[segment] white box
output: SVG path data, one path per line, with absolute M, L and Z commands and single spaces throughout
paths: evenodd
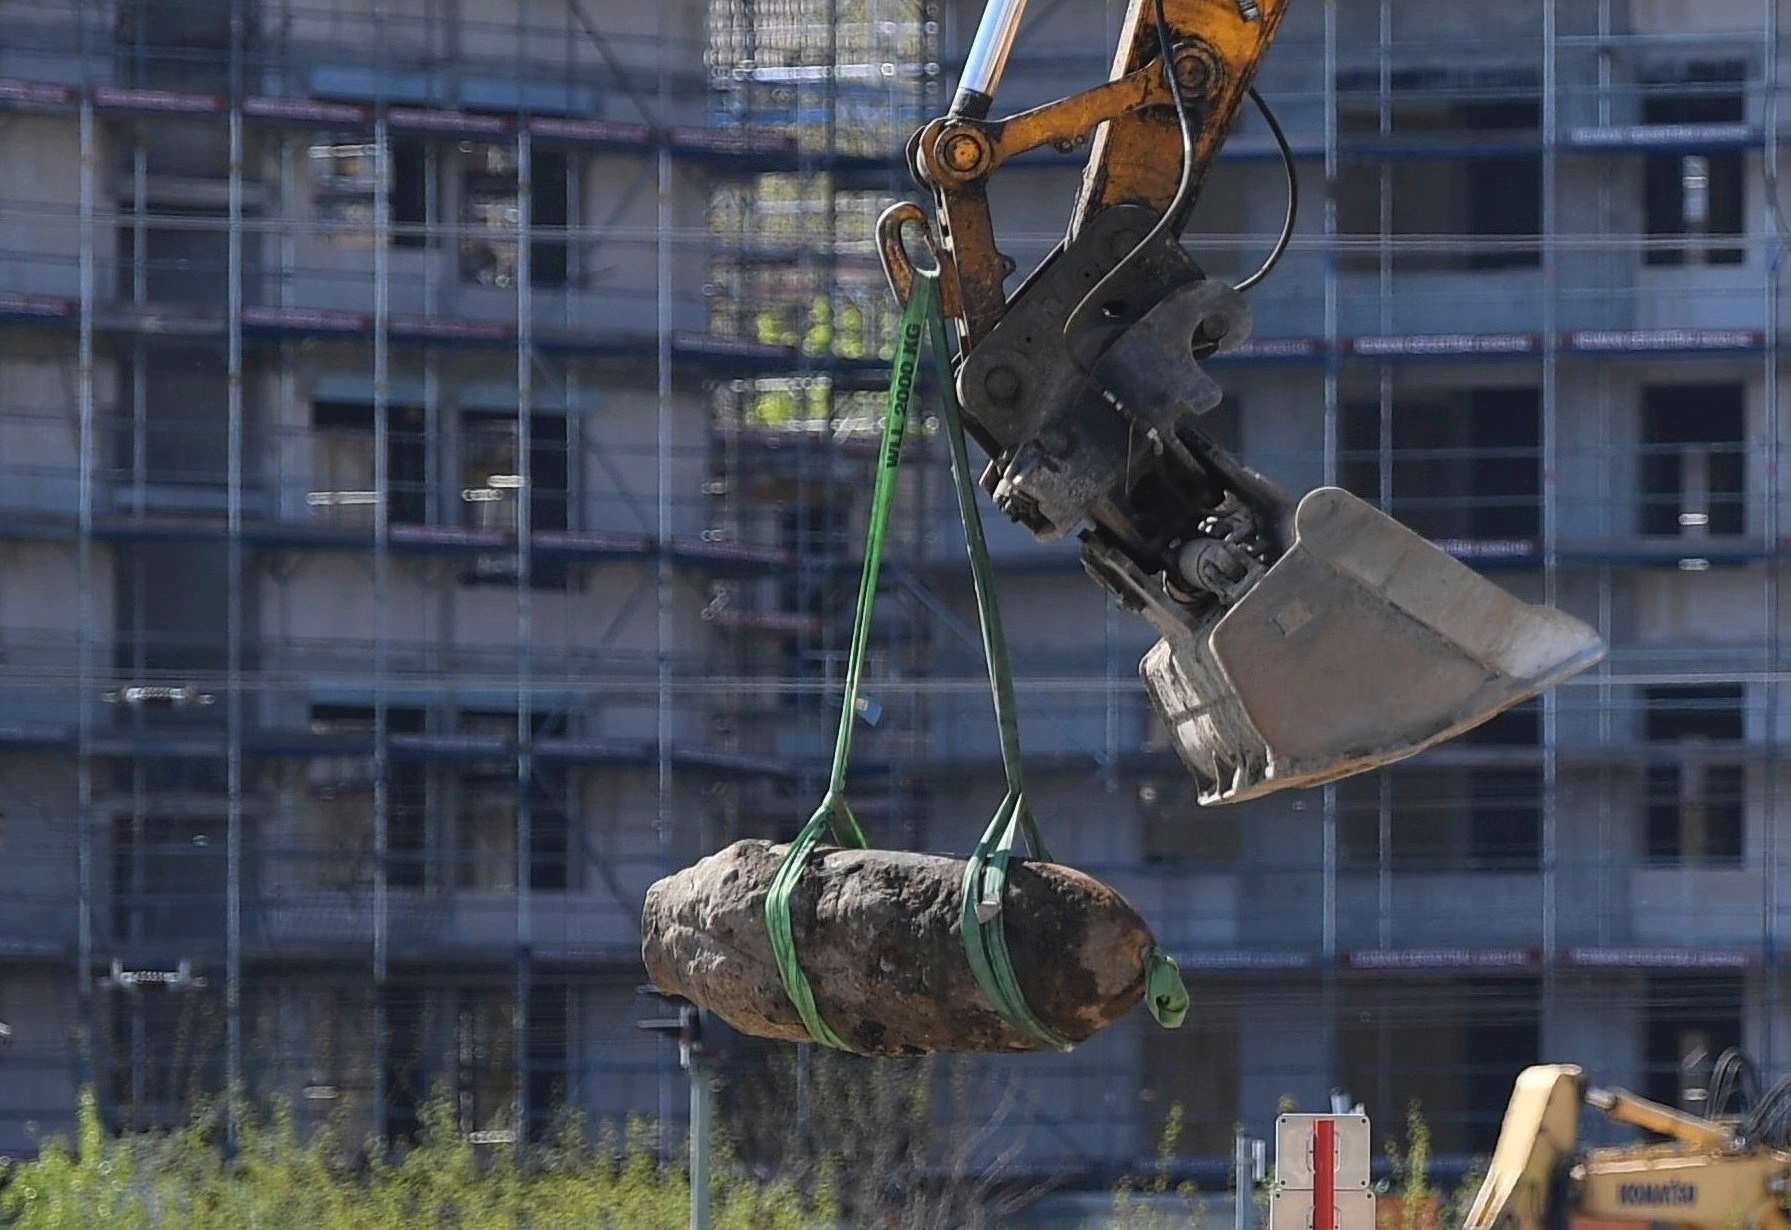
M 1270 1203 L 1269 1230 L 1314 1230 L 1314 1193 L 1307 1189 L 1281 1188 L 1273 1193 Z M 1334 1230 L 1376 1230 L 1374 1193 L 1365 1189 L 1338 1189 L 1334 1194 Z
M 1282 1187 L 1310 1191 L 1314 1186 L 1313 1161 L 1314 1125 L 1321 1120 L 1333 1123 L 1333 1187 L 1340 1195 L 1345 1189 L 1365 1190 L 1368 1186 L 1371 1155 L 1370 1125 L 1366 1115 L 1283 1114 L 1276 1121 L 1276 1175 Z

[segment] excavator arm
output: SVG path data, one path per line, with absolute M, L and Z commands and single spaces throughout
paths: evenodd
M 1164 9 L 1181 85 L 1198 110 L 1193 133 L 1193 181 L 1198 186 L 1234 123 L 1262 60 L 1279 28 L 1290 0 L 1165 0 Z M 1074 234 L 1088 215 L 1121 204 L 1144 205 L 1160 212 L 1169 207 L 1179 185 L 1180 161 L 1164 158 L 1165 151 L 1177 149 L 1181 127 L 1174 113 L 1158 107 L 1137 110 L 1114 120 L 1096 137 L 1070 226 Z M 1145 68 L 1159 57 L 1153 0 L 1131 0 L 1112 70 L 1114 80 Z
M 1108 81 L 1020 114 L 991 119 L 998 86 L 1016 40 L 1026 0 L 989 0 L 950 112 L 922 127 L 908 142 L 909 165 L 934 208 L 897 204 L 879 222 L 878 243 L 898 297 L 915 277 L 903 230 L 918 226 L 938 263 L 944 305 L 959 337 L 955 375 L 969 433 L 992 458 L 981 482 L 1000 509 L 1043 541 L 1077 534 L 1087 572 L 1163 636 L 1140 665 L 1152 701 L 1205 803 L 1231 802 L 1377 768 L 1475 725 L 1601 657 L 1599 638 L 1578 620 L 1518 602 L 1346 491 L 1324 488 L 1297 500 L 1218 446 L 1200 422 L 1223 398 L 1204 362 L 1244 346 L 1252 328 L 1244 292 L 1272 267 L 1295 225 L 1294 159 L 1265 105 L 1263 112 L 1282 147 L 1290 185 L 1281 241 L 1262 270 L 1234 286 L 1208 276 L 1180 241 L 1206 172 L 1236 120 L 1291 0 L 1132 0 Z M 1015 156 L 1043 147 L 1090 151 L 1065 238 L 1010 292 L 1015 263 L 1001 252 L 988 198 L 989 179 Z
M 1265 0 L 1246 9 L 1235 0 L 1162 0 L 1167 39 L 1161 38 L 1154 17 L 1156 0 L 1131 0 L 1110 81 L 1006 119 L 987 119 L 1027 0 L 990 0 L 950 113 L 927 124 L 910 139 L 909 155 L 918 178 L 935 196 L 948 295 L 964 352 L 968 354 L 1007 312 L 1004 282 L 1016 266 L 999 250 L 987 198 L 988 180 L 1007 160 L 1048 144 L 1062 151 L 1093 143 L 1070 226 L 1071 243 L 1089 219 L 1123 205 L 1148 226 L 1172 206 L 1183 181 L 1183 161 L 1166 155 L 1181 149 L 1181 123 L 1175 104 L 1178 91 L 1190 121 L 1190 193 L 1197 188 L 1226 137 L 1278 26 L 1288 0 Z M 1123 232 L 1108 247 L 1123 255 L 1143 234 Z M 1163 69 L 1159 45 L 1168 41 L 1176 78 L 1173 86 Z M 1178 235 L 1192 201 L 1190 194 L 1169 238 Z

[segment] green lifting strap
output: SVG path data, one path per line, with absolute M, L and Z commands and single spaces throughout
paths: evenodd
M 826 827 L 831 824 L 836 840 L 843 845 L 863 849 L 868 843 L 845 798 L 845 783 L 862 672 L 889 513 L 925 325 L 926 301 L 917 293 L 904 309 L 894 363 L 869 519 L 866 548 L 847 667 L 843 701 L 828 789 L 821 803 L 791 843 L 771 885 L 764 909 L 770 942 L 784 988 L 812 1038 L 840 1050 L 852 1050 L 822 1018 L 796 952 L 789 899 Z
M 951 377 L 943 318 L 938 303 L 937 277 L 917 277 L 913 299 L 929 299 L 929 332 L 938 376 L 956 495 L 970 564 L 1006 782 L 1006 793 L 966 864 L 962 892 L 961 933 L 972 972 L 991 1005 L 1013 1026 L 1043 1046 L 1067 1052 L 1075 1045 L 1037 1018 L 1026 1002 L 1014 969 L 1006 938 L 1002 906 L 1015 838 L 1023 832 L 1033 857 L 1052 860 L 1025 795 L 1015 702 L 1006 641 L 964 438 L 961 409 Z
M 1015 1028 L 1043 1046 L 1066 1051 L 1075 1045 L 1034 1016 L 1021 990 L 1006 940 L 1002 907 L 1014 842 L 1022 833 L 1034 858 L 1052 858 L 1025 795 L 1012 682 L 1005 638 L 964 439 L 961 411 L 951 376 L 937 274 L 918 273 L 902 317 L 874 492 L 839 729 L 828 793 L 792 843 L 773 880 L 765 909 L 771 945 L 786 990 L 812 1038 L 838 1049 L 852 1050 L 822 1018 L 796 953 L 790 914 L 790 895 L 828 823 L 841 844 L 864 849 L 866 840 L 845 799 L 845 778 L 863 662 L 894 483 L 922 345 L 930 341 L 942 400 L 956 493 L 966 538 L 1008 790 L 969 860 L 964 877 L 961 930 L 971 970 L 990 1005 Z M 1152 1013 L 1167 1028 L 1181 1025 L 1189 1000 L 1174 961 L 1154 947 L 1148 962 L 1147 997 Z

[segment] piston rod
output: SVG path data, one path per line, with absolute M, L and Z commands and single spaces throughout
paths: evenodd
M 951 107 L 951 115 L 977 119 L 986 117 L 1006 66 L 1026 5 L 1026 0 L 989 0 L 983 12 L 977 32 L 967 56 L 959 87 Z

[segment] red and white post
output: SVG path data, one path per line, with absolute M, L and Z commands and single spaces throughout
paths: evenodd
M 1375 1230 L 1373 1193 L 1369 1190 L 1370 1126 L 1365 1114 L 1337 1115 L 1282 1115 L 1276 1124 L 1276 1171 L 1279 1185 L 1270 1203 L 1270 1230 Z

